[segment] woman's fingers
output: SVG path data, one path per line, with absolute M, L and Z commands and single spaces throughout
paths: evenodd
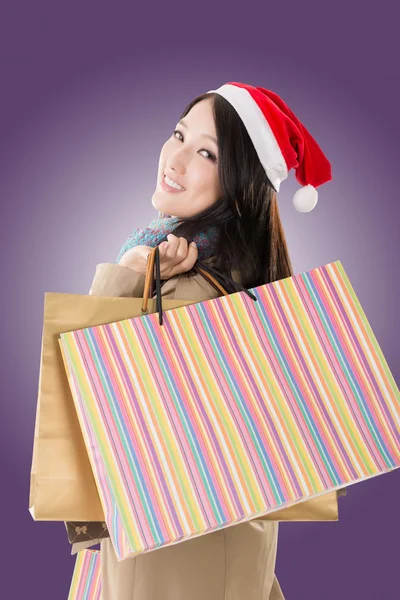
M 188 247 L 186 258 L 181 261 L 176 267 L 178 269 L 178 273 L 183 273 L 189 271 L 193 266 L 197 260 L 198 256 L 198 250 L 196 246 L 190 245 Z
M 172 233 L 167 236 L 168 244 L 161 243 L 159 247 L 160 259 L 160 265 L 161 277 L 171 277 L 190 270 L 196 261 L 198 256 L 198 251 L 196 247 L 188 245 L 186 238 L 174 236 Z
M 186 238 L 174 236 L 172 233 L 167 236 L 168 243 L 167 247 L 166 256 L 174 264 L 178 263 L 183 260 L 186 256 L 187 252 L 187 242 Z
M 198 257 L 198 252 L 197 248 L 188 244 L 186 239 L 169 234 L 167 237 L 169 243 L 165 246 L 163 243 L 159 245 L 160 263 L 160 274 L 162 279 L 166 279 L 188 271 L 193 267 Z M 130 268 L 144 275 L 146 274 L 148 263 L 148 255 L 154 248 L 146 246 L 135 246 L 126 252 L 120 259 L 119 264 Z

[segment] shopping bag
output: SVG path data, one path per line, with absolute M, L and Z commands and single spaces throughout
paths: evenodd
M 266 515 L 261 517 L 262 520 L 270 520 L 270 519 L 287 521 L 291 520 L 298 521 L 327 521 L 338 520 L 338 500 L 337 495 L 346 495 L 346 489 L 342 489 L 335 492 L 330 492 L 319 497 L 277 512 L 273 515 Z M 65 524 L 69 541 L 78 545 L 82 542 L 95 542 L 110 536 L 105 522 L 89 521 L 75 522 L 67 521 Z M 144 289 L 143 310 L 147 301 L 152 266 L 149 266 Z M 209 273 L 203 273 L 220 292 L 224 294 L 228 293 L 222 285 Z M 228 284 L 236 284 L 232 279 L 228 278 Z M 202 263 L 197 263 L 197 266 Z
M 87 540 L 108 537 L 108 532 L 104 524 L 104 515 L 83 438 L 64 367 L 58 341 L 59 333 L 83 327 L 93 326 L 142 315 L 143 298 L 110 297 L 48 292 L 44 297 L 43 327 L 37 404 L 30 485 L 29 510 L 35 520 L 67 521 L 68 538 L 71 543 Z M 338 503 L 335 494 L 330 493 L 320 498 L 317 505 L 300 505 L 294 514 L 283 511 L 279 518 L 295 520 L 338 520 Z M 163 306 L 165 310 L 196 302 L 196 300 L 163 299 Z M 156 299 L 148 298 L 147 310 L 150 315 L 156 311 Z
M 179 542 L 276 511 L 293 503 L 397 469 L 400 465 L 399 428 L 399 391 L 363 309 L 339 260 L 310 271 L 248 290 L 256 300 L 243 291 L 186 306 L 113 323 L 60 334 L 60 343 L 75 404 L 105 514 L 105 519 L 118 560 Z
M 108 297 L 51 292 L 45 294 L 38 393 L 31 470 L 29 505 L 29 510 L 34 520 L 69 521 L 104 521 L 104 515 L 76 413 L 63 363 L 58 341 L 59 333 L 82 327 L 93 326 L 141 315 L 142 298 Z M 165 299 L 163 303 L 166 310 L 196 301 L 189 301 Z M 148 309 L 149 315 L 156 310 L 155 299 L 149 298 Z
M 77 553 L 68 597 L 67 600 L 101 600 L 101 577 L 100 550 L 85 549 Z

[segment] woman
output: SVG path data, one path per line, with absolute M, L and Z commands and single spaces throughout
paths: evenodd
M 231 83 L 195 98 L 186 108 L 170 137 L 162 147 L 158 168 L 157 186 L 151 202 L 160 214 L 145 230 L 135 230 L 121 249 L 116 264 L 104 263 L 98 265 L 90 293 L 102 295 L 141 296 L 143 292 L 147 257 L 154 245 L 160 245 L 162 296 L 168 298 L 205 300 L 218 296 L 219 292 L 192 267 L 198 259 L 248 288 L 291 276 L 293 272 L 278 211 L 276 192 L 291 166 L 303 167 L 308 157 L 302 152 L 296 153 L 297 165 L 284 149 L 274 146 L 259 133 L 271 132 L 271 122 L 260 123 L 259 109 L 270 114 L 262 104 L 266 89 Z M 110 538 L 101 539 L 102 600 L 280 600 L 284 597 L 274 572 L 277 552 L 278 521 L 256 519 L 117 562 Z M 316 202 L 315 189 L 310 186 L 297 203 L 298 210 L 310 210 Z M 281 103 L 279 118 L 287 117 L 288 108 Z M 243 105 L 242 91 L 251 95 L 250 104 Z M 323 156 L 315 143 L 313 155 L 323 162 Z M 298 133 L 299 122 L 290 111 L 290 118 Z M 286 122 L 287 135 L 295 137 Z M 307 184 L 304 175 L 298 180 Z M 310 137 L 304 127 L 301 133 Z M 314 176 L 313 184 L 321 184 Z M 281 99 L 273 94 L 275 103 Z

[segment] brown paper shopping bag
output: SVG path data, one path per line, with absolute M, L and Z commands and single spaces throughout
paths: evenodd
M 102 521 L 104 516 L 72 398 L 59 347 L 58 338 L 60 333 L 91 326 L 103 324 L 141 315 L 142 298 L 110 297 L 49 292 L 45 294 L 40 368 L 30 487 L 29 510 L 35 520 L 85 521 L 89 520 Z M 165 299 L 164 304 L 166 309 L 192 303 L 196 301 L 171 300 Z M 148 305 L 149 313 L 156 312 L 155 300 L 149 299 Z

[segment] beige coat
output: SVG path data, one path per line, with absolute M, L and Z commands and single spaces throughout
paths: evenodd
M 285 600 L 274 572 L 278 538 L 278 521 L 253 520 L 207 534 L 164 548 L 159 549 L 117 562 L 110 538 L 101 540 L 101 554 L 102 600 Z M 140 297 L 143 295 L 145 277 L 129 268 L 110 263 L 98 264 L 89 295 Z M 190 276 L 181 274 L 164 281 L 161 289 L 163 298 L 178 299 L 196 299 L 200 302 L 220 295 L 201 274 Z M 73 544 L 72 553 L 95 544 L 100 540 Z M 232 279 L 241 283 L 239 271 L 231 271 Z M 203 262 L 212 264 L 212 257 Z

